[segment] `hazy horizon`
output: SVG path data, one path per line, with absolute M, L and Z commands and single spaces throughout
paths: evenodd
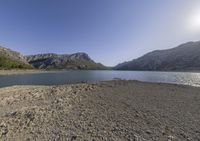
M 102 1 L 94 0 L 66 0 L 36 0 L 32 1 L 22 0 L 15 1 L 11 0 L 0 0 L 0 45 L 20 52 L 25 55 L 47 53 L 69 54 L 79 52 L 86 52 L 94 61 L 102 63 L 107 66 L 113 66 L 124 61 L 128 61 L 141 56 L 150 51 L 175 47 L 183 43 L 191 41 L 196 41 L 200 40 L 200 0 L 164 0 L 166 1 L 154 0 L 145 1 L 137 0 L 100 0 Z

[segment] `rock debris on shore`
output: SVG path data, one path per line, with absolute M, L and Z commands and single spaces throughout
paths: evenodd
M 11 141 L 50 141 L 48 140 L 57 141 L 73 140 L 96 141 L 106 140 L 113 141 L 148 141 L 152 140 L 175 141 L 196 141 L 200 140 L 200 88 L 179 85 L 163 84 L 146 83 L 135 81 L 127 81 L 115 80 L 117 81 L 102 82 L 90 84 L 82 84 L 51 86 L 15 86 L 0 89 L 0 140 Z

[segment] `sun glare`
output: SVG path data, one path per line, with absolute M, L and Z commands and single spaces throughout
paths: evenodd
M 200 32 L 200 11 L 197 12 L 197 11 L 193 13 L 192 13 L 189 20 L 189 27 L 192 32 Z

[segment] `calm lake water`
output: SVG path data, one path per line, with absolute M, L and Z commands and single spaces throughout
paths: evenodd
M 200 86 L 200 73 L 184 72 L 158 72 L 138 71 L 60 71 L 56 72 L 50 72 L 46 73 L 30 74 L 16 75 L 0 76 L 0 87 L 3 87 L 17 85 L 54 85 L 65 84 L 83 82 L 92 82 L 108 80 L 112 80 L 117 78 L 129 80 L 136 80 L 148 82 L 156 82 L 171 83 L 189 85 L 196 86 Z

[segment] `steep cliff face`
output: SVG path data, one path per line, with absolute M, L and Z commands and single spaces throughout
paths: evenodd
M 14 51 L 13 51 L 10 49 L 2 47 L 0 47 L 0 69 L 25 69 L 32 68 L 30 64 L 27 62 L 25 57 L 18 52 Z
M 50 53 L 51 54 L 42 54 L 26 56 L 27 60 L 30 64 L 36 68 L 43 69 L 81 69 L 85 70 L 90 69 L 94 70 L 95 69 L 106 69 L 106 67 L 99 63 L 95 63 L 86 53 L 65 54 L 62 55 Z
M 190 70 L 200 70 L 200 42 L 189 42 L 187 43 L 186 43 L 174 48 L 165 50 L 158 50 L 148 53 L 141 57 L 128 62 L 122 63 L 114 67 L 114 69 L 123 70 L 157 70 L 161 71 Z

